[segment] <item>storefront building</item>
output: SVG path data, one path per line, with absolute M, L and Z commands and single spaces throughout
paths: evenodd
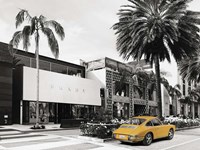
M 138 86 L 138 83 L 135 83 L 133 79 L 129 76 L 124 74 L 127 72 L 132 72 L 137 66 L 136 66 L 132 64 L 125 64 L 109 58 L 104 58 L 92 61 L 85 64 L 87 69 L 86 70 L 86 78 L 92 79 L 97 81 L 101 84 L 102 97 L 102 105 L 105 109 L 109 111 L 113 118 L 121 118 L 126 119 L 132 116 L 137 115 L 144 114 L 146 102 L 145 99 L 145 94 L 143 91 L 143 95 L 140 95 L 136 89 L 133 87 Z M 156 115 L 157 113 L 157 103 L 155 99 L 155 91 L 153 94 L 149 96 L 149 102 L 148 100 L 150 116 L 151 115 Z M 140 87 L 144 92 L 146 87 L 144 85 L 140 84 Z M 122 77 L 123 79 L 124 77 L 123 82 L 122 81 Z
M 182 96 L 181 98 L 177 98 L 176 100 L 177 104 L 177 114 L 187 116 L 185 117 L 195 118 L 199 118 L 200 116 L 200 104 L 194 97 L 190 100 L 189 101 L 185 100 L 185 97 L 189 96 L 190 91 L 198 86 L 198 83 L 193 82 L 189 82 L 185 79 L 184 79 L 179 75 L 178 76 L 178 84 L 180 85 L 180 89 L 182 94 Z M 178 75 L 179 73 L 179 71 L 178 70 Z
M 69 119 L 90 118 L 93 113 L 95 113 L 96 107 L 101 106 L 100 89 L 99 83 L 93 80 L 85 78 L 85 67 L 78 65 L 50 58 L 44 56 L 40 56 L 40 65 L 39 104 L 39 117 L 41 123 L 60 123 L 62 119 Z M 19 50 L 18 49 L 14 55 L 14 58 L 9 55 L 8 49 L 8 45 L 4 43 L 0 43 L 0 52 L 6 54 L 4 59 L 1 57 L 0 63 L 0 67 L 3 67 L 7 70 L 1 75 L 0 73 L 0 88 L 2 89 L 0 100 L 0 124 L 11 124 L 15 123 L 26 124 L 35 123 L 36 119 L 36 64 L 35 55 L 31 53 Z M 9 122 L 5 123 L 6 117 Z M 9 60 L 9 62 L 4 62 L 4 60 Z M 3 91 L 4 87 L 8 91 Z

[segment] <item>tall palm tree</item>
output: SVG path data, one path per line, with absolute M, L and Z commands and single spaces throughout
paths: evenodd
M 63 40 L 65 36 L 64 30 L 62 26 L 57 22 L 53 20 L 51 20 L 47 21 L 45 17 L 43 15 L 31 17 L 27 10 L 21 9 L 23 10 L 20 10 L 16 17 L 16 28 L 17 28 L 26 20 L 28 24 L 29 25 L 25 25 L 21 31 L 17 31 L 14 33 L 12 38 L 9 44 L 9 48 L 10 48 L 12 52 L 13 47 L 18 47 L 20 41 L 22 40 L 23 42 L 23 49 L 27 51 L 28 51 L 29 46 L 31 45 L 30 40 L 31 36 L 35 36 L 35 43 L 36 45 L 35 50 L 36 58 L 37 78 L 37 83 L 36 112 L 36 127 L 40 126 L 39 125 L 39 77 L 39 48 L 40 32 L 44 34 L 47 38 L 49 46 L 55 58 L 58 58 L 59 52 L 59 48 L 57 40 L 54 35 L 54 32 L 50 29 L 53 28 L 59 37 Z
M 127 60 L 131 57 L 136 60 L 140 60 L 143 56 L 147 62 L 155 63 L 157 97 L 159 112 L 159 117 L 162 117 L 161 91 L 160 82 L 160 67 L 159 62 L 167 59 L 170 63 L 170 54 L 174 57 L 176 61 L 180 61 L 186 56 L 190 57 L 197 49 L 199 44 L 199 34 L 198 36 L 199 29 L 196 24 L 200 24 L 199 12 L 187 11 L 187 4 L 192 0 L 127 0 L 131 3 L 128 5 L 124 5 L 119 11 L 119 22 L 113 25 L 113 29 L 116 30 L 115 34 L 117 34 L 117 49 L 122 57 Z
M 172 99 L 172 103 L 175 105 L 172 105 L 176 107 L 173 109 L 173 114 L 176 115 L 177 115 L 177 110 L 178 106 L 177 108 L 178 104 L 178 99 L 181 98 L 182 94 L 180 89 L 180 85 L 178 84 L 177 84 L 174 86 L 169 85 L 168 89 L 167 89 L 169 94 Z

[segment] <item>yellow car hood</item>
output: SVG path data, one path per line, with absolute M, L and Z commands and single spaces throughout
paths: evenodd
M 137 128 L 138 130 L 138 125 L 122 124 L 124 125 L 122 125 L 112 133 L 117 134 L 130 134 L 137 133 L 138 132 Z

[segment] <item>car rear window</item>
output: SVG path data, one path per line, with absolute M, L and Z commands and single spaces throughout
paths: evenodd
M 134 118 L 130 119 L 130 124 L 137 125 L 139 125 L 143 123 L 143 121 L 144 123 L 146 119 L 138 118 Z

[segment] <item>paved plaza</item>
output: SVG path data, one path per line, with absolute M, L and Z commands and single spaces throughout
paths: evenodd
M 199 150 L 200 144 L 200 128 L 185 130 L 177 131 L 173 140 L 167 140 L 163 139 L 154 141 L 150 146 L 144 146 L 140 143 L 130 144 L 123 144 L 118 141 L 114 140 L 102 143 L 97 141 L 87 140 L 87 138 L 79 138 L 80 132 L 79 128 L 71 129 L 65 129 L 59 128 L 59 125 L 47 125 L 45 130 L 31 130 L 29 125 L 13 125 L 9 126 L 0 126 L 0 134 L 1 138 L 0 143 L 0 150 L 58 150 L 108 150 L 112 149 L 119 150 L 150 150 L 148 149 L 157 150 Z

